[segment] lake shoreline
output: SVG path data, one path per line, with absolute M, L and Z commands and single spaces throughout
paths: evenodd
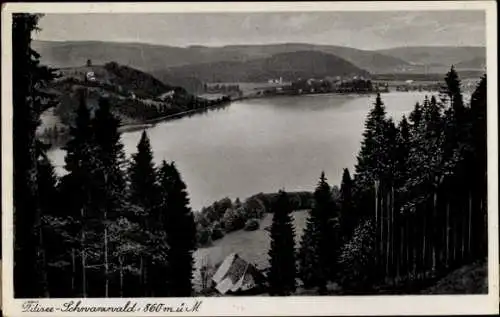
M 203 113 L 212 110 L 228 106 L 231 102 L 236 100 L 232 100 L 226 102 L 220 103 L 212 106 L 208 106 L 203 108 L 194 109 L 178 113 L 160 117 L 146 120 L 143 122 L 138 123 L 126 124 L 119 126 L 118 132 L 122 133 L 131 132 L 142 130 L 154 127 L 157 123 L 166 122 L 171 120 L 180 119 L 192 115 L 199 113 Z
M 259 95 L 250 95 L 232 98 L 231 100 L 224 103 L 197 109 L 190 110 L 166 116 L 147 120 L 143 122 L 127 124 L 121 125 L 117 130 L 122 133 L 133 132 L 154 127 L 158 123 L 184 118 L 184 117 L 228 106 L 233 102 L 249 100 L 266 99 L 271 99 L 279 97 L 290 97 L 313 96 L 327 95 L 350 96 L 358 97 L 377 94 L 377 92 L 350 92 L 346 93 L 328 92 L 320 93 L 318 93 L 283 94 Z

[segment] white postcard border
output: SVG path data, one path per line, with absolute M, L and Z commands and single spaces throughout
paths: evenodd
M 12 191 L 12 98 L 11 34 L 12 24 L 11 13 L 16 12 L 47 13 L 152 13 L 183 12 L 248 12 L 353 11 L 486 10 L 487 40 L 488 108 L 488 220 L 489 257 L 488 262 L 488 295 L 426 295 L 412 296 L 408 295 L 388 296 L 285 297 L 244 297 L 186 298 L 81 299 L 84 306 L 123 305 L 128 301 L 144 308 L 146 304 L 159 303 L 175 308 L 185 302 L 186 307 L 198 301 L 202 301 L 198 311 L 178 313 L 157 313 L 145 312 L 123 313 L 100 313 L 66 312 L 44 313 L 49 316 L 100 316 L 104 315 L 143 316 L 175 314 L 188 316 L 201 315 L 221 316 L 226 315 L 388 315 L 498 314 L 499 304 L 498 209 L 498 144 L 497 107 L 498 103 L 497 84 L 497 26 L 496 3 L 492 1 L 457 1 L 359 2 L 248 2 L 230 3 L 226 2 L 212 3 L 100 3 L 14 3 L 4 4 L 2 8 L 2 189 L 2 212 L 3 252 L 2 279 L 3 311 L 6 316 L 41 316 L 43 313 L 22 313 L 22 306 L 27 300 L 13 299 L 13 236 Z M 40 305 L 50 307 L 64 307 L 64 304 L 79 299 L 40 299 Z

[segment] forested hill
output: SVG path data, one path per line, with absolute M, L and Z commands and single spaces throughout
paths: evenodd
M 403 59 L 382 54 L 383 53 L 338 46 L 305 44 L 307 43 L 286 43 L 259 45 L 235 45 L 216 47 L 198 46 L 178 47 L 140 43 L 118 43 L 91 41 L 73 42 L 33 41 L 33 48 L 41 54 L 42 63 L 59 67 L 70 67 L 83 64 L 87 59 L 91 59 L 98 64 L 103 64 L 110 60 L 114 60 L 123 65 L 129 65 L 138 69 L 150 72 L 185 65 L 203 63 L 211 63 L 223 61 L 230 62 L 239 62 L 270 57 L 276 54 L 304 51 L 313 51 L 332 54 L 342 58 L 363 69 L 373 72 L 385 72 L 395 70 L 409 64 Z
M 173 77 L 184 77 L 191 75 L 205 82 L 261 82 L 282 77 L 286 81 L 295 80 L 299 78 L 305 79 L 312 78 L 321 78 L 329 76 L 366 76 L 370 74 L 365 70 L 361 69 L 350 62 L 344 59 L 334 55 L 315 51 L 300 51 L 294 52 L 276 54 L 266 58 L 257 59 L 241 62 L 225 62 L 205 63 L 189 65 L 171 68 L 164 72 Z
M 108 85 L 108 89 L 113 86 L 125 93 L 127 92 L 132 93 L 140 97 L 150 98 L 161 94 L 174 88 L 170 85 L 166 84 L 149 74 L 131 67 L 120 65 L 115 62 L 111 62 L 101 65 L 88 65 L 77 67 L 72 67 L 62 68 L 58 70 L 61 76 L 59 82 L 70 79 L 80 80 L 91 86 L 91 80 L 87 81 L 85 77 L 87 73 L 92 72 L 96 83 Z M 180 92 L 183 88 L 177 88 Z
M 484 69 L 486 66 L 486 60 L 485 56 L 481 56 L 483 57 L 477 57 L 457 63 L 455 66 L 459 69 Z
M 167 83 L 183 86 L 190 91 L 194 91 L 202 85 L 192 76 L 185 78 L 174 78 L 165 74 L 164 70 L 169 68 L 194 64 L 223 62 L 243 62 L 258 59 L 267 58 L 276 54 L 304 51 L 315 51 L 335 55 L 348 61 L 360 68 L 373 73 L 392 73 L 425 72 L 445 74 L 451 64 L 457 64 L 473 60 L 480 61 L 473 64 L 475 70 L 478 66 L 482 71 L 486 53 L 485 47 L 437 47 L 433 46 L 411 47 L 401 47 L 372 51 L 332 45 L 318 45 L 303 43 L 283 43 L 259 45 L 232 45 L 217 47 L 198 46 L 180 47 L 139 43 L 120 43 L 89 41 L 66 41 L 62 42 L 46 41 L 33 41 L 33 48 L 41 54 L 42 63 L 57 67 L 71 67 L 84 64 L 87 59 L 91 59 L 98 64 L 103 64 L 111 60 L 151 73 L 161 70 Z
M 111 110 L 121 120 L 122 124 L 140 124 L 152 119 L 206 107 L 218 101 L 208 102 L 189 93 L 183 88 L 168 85 L 149 74 L 136 69 L 113 62 L 102 65 L 93 65 L 90 60 L 87 65 L 78 67 L 64 68 L 58 70 L 59 77 L 49 85 L 49 90 L 58 96 L 56 106 L 46 111 L 42 116 L 42 124 L 39 128 L 38 132 L 49 139 L 58 138 L 68 132 L 68 127 L 74 121 L 80 93 L 84 89 L 88 107 L 93 108 L 97 107 L 99 99 L 104 98 L 110 100 Z
M 395 58 L 401 58 L 414 65 L 440 66 L 448 69 L 450 65 L 455 65 L 456 68 L 460 69 L 459 64 L 474 61 L 473 65 L 467 65 L 470 66 L 474 66 L 473 69 L 483 69 L 482 64 L 485 64 L 486 56 L 486 51 L 485 47 L 477 46 L 460 47 L 446 46 L 421 46 L 419 47 L 402 47 L 380 50 L 378 52 L 387 56 L 391 56 Z

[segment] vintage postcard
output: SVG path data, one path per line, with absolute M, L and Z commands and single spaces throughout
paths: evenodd
M 7 3 L 2 8 L 2 309 L 6 316 L 67 316 L 378 315 L 497 314 L 499 309 L 497 102 L 497 9 L 494 1 L 355 2 L 69 3 Z

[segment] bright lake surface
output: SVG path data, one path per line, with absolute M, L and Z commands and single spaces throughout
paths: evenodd
M 340 185 L 343 168 L 348 167 L 352 174 L 364 128 L 364 122 L 376 96 L 323 95 L 292 96 L 238 101 L 225 108 L 176 120 L 160 123 L 148 130 L 156 162 L 164 160 L 175 162 L 187 186 L 192 207 L 196 210 L 224 197 L 243 199 L 258 192 L 274 192 L 283 188 L 288 191 L 305 190 L 313 191 L 322 170 L 326 172 L 330 185 Z M 381 95 L 388 113 L 398 122 L 402 115 L 410 112 L 417 101 L 422 102 L 427 93 L 392 92 Z M 124 133 L 122 137 L 127 155 L 134 153 L 142 131 Z M 64 162 L 65 151 L 56 148 L 48 154 L 61 173 Z

